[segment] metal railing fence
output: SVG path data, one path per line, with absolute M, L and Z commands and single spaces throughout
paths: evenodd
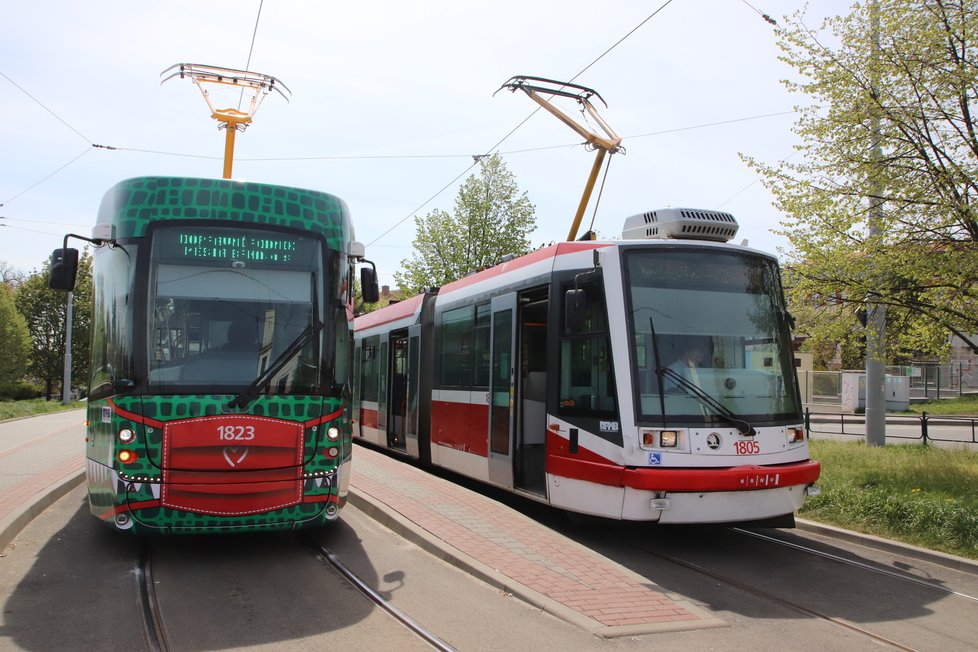
M 897 440 L 919 440 L 925 446 L 931 443 L 978 445 L 978 416 L 932 416 L 924 412 L 919 416 L 912 415 L 886 416 L 886 438 Z M 840 436 L 865 437 L 865 415 L 845 413 L 812 412 L 809 407 L 805 409 L 805 422 L 806 434 L 810 439 L 812 434 Z

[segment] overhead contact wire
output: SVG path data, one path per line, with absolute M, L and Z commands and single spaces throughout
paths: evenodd
M 585 72 L 658 14 L 673 1 L 667 0 L 662 5 L 592 61 L 568 81 L 573 82 Z M 475 162 L 409 214 L 397 222 L 386 231 L 366 245 L 371 246 L 391 232 L 450 187 L 478 163 L 483 155 L 474 156 Z M 507 140 L 538 112 L 541 107 L 537 107 L 504 136 L 486 151 L 492 152 Z

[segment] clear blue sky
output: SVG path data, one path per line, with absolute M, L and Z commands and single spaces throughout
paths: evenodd
M 470 2 L 440 1 L 352 3 L 268 0 L 149 3 L 112 0 L 89 3 L 37 1 L 6 6 L 0 52 L 0 143 L 0 259 L 27 273 L 40 266 L 68 230 L 89 235 L 102 193 L 123 178 L 146 175 L 221 177 L 224 140 L 193 83 L 177 79 L 160 86 L 160 72 L 181 61 L 251 70 L 275 76 L 292 89 L 291 101 L 269 95 L 249 129 L 237 138 L 235 178 L 327 190 L 345 199 L 352 210 L 356 234 L 378 265 L 382 283 L 393 284 L 393 273 L 410 254 L 415 214 L 452 209 L 460 181 L 449 184 L 536 108 L 525 95 L 494 91 L 513 74 L 571 79 L 662 6 L 667 0 L 598 3 L 572 0 Z M 759 13 L 778 19 L 803 5 L 796 0 L 674 0 L 584 72 L 576 82 L 596 89 L 610 105 L 601 113 L 623 139 L 627 155 L 614 157 L 594 226 L 603 237 L 618 237 L 624 217 L 663 206 L 688 206 L 732 211 L 752 247 L 774 251 L 787 243 L 770 232 L 780 222 L 769 195 L 737 153 L 772 162 L 792 155 L 792 108 L 805 99 L 785 93 L 780 81 L 792 72 L 779 61 L 773 29 Z M 531 240 L 536 245 L 565 238 L 594 156 L 571 130 L 541 110 L 496 148 L 536 207 L 538 227 Z M 846 12 L 849 2 L 821 0 L 808 13 L 813 27 L 828 13 Z

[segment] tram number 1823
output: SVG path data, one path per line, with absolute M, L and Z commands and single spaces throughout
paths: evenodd
M 231 425 L 221 425 L 217 427 L 220 441 L 250 441 L 255 439 L 255 430 L 254 426 Z

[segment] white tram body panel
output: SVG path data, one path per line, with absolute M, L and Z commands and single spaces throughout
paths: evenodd
M 793 516 L 815 484 L 820 466 L 809 457 L 776 261 L 764 253 L 724 242 L 737 231 L 732 215 L 717 212 L 668 209 L 628 218 L 623 241 L 560 242 L 356 319 L 355 435 L 364 440 L 570 511 L 617 519 L 683 523 L 741 522 Z M 707 364 L 694 364 L 684 346 L 703 349 Z

